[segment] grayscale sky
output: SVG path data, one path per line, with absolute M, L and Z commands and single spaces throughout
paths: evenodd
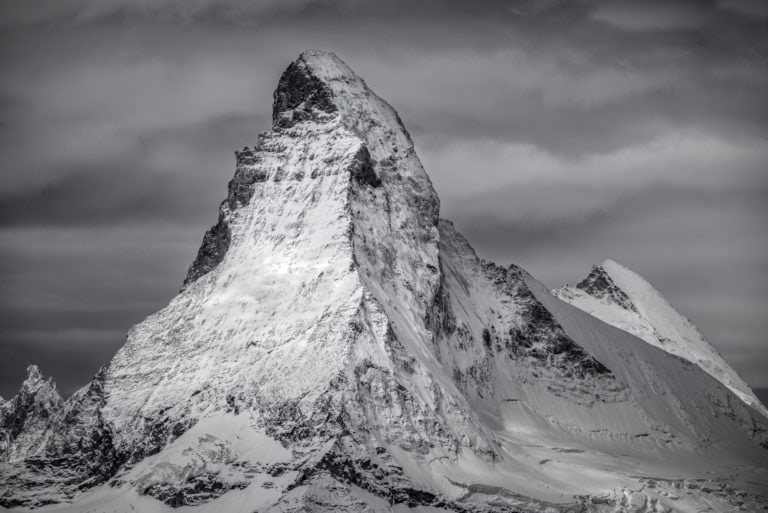
M 255 143 L 257 133 L 269 128 L 273 89 L 282 70 L 305 48 L 332 49 L 400 112 L 442 200 L 442 215 L 455 221 L 482 256 L 503 263 L 518 262 L 551 287 L 579 280 L 592 265 L 610 257 L 642 274 L 698 326 L 752 387 L 768 387 L 768 93 L 768 1 L 689 1 L 553 0 L 521 1 L 433 1 L 273 0 L 257 2 L 226 0 L 0 0 L 0 394 L 8 398 L 19 387 L 26 365 L 35 362 L 68 394 L 85 382 L 122 344 L 129 327 L 166 304 L 177 291 L 234 172 L 234 150 Z

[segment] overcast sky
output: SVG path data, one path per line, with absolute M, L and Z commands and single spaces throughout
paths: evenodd
M 305 48 L 333 50 L 399 111 L 442 200 L 442 216 L 454 220 L 482 256 L 503 263 L 519 263 L 551 287 L 577 282 L 593 265 L 609 257 L 642 274 L 695 323 L 752 387 L 768 387 L 768 93 L 768 1 L 437 1 L 433 0 L 373 2 L 337 1 L 129 0 L 0 0 L 0 394 L 8 398 L 18 388 L 27 364 L 36 362 L 67 394 L 86 382 L 123 342 L 128 327 L 165 305 L 177 292 L 207 227 L 214 223 L 234 167 L 234 150 L 255 143 L 257 133 L 269 129 L 273 90 L 282 70 Z

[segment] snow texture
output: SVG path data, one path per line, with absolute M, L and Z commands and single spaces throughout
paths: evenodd
M 552 292 L 561 299 L 612 325 L 635 335 L 646 342 L 698 365 L 709 374 L 721 382 L 745 402 L 767 417 L 768 411 L 749 387 L 689 320 L 679 314 L 653 286 L 639 275 L 611 260 L 607 260 L 599 266 L 595 266 L 586 278 L 575 287 L 566 286 Z
M 0 504 L 15 511 L 101 512 L 346 512 L 679 511 L 759 509 L 767 504 L 767 420 L 696 365 L 650 345 L 556 298 L 523 269 L 483 262 L 450 222 L 439 219 L 439 201 L 397 113 L 333 54 L 308 50 L 286 69 L 274 94 L 273 129 L 260 135 L 255 146 L 236 152 L 236 169 L 216 224 L 207 232 L 181 292 L 163 309 L 132 328 L 124 346 L 88 385 L 64 401 L 34 368 L 19 394 L 0 409 Z

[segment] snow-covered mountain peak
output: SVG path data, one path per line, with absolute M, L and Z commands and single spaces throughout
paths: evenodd
M 309 119 L 320 122 L 330 122 L 337 121 L 364 140 L 372 156 L 376 160 L 404 157 L 413 152 L 413 142 L 397 113 L 388 103 L 373 92 L 361 78 L 334 53 L 316 50 L 306 50 L 288 66 L 282 75 L 273 96 L 273 123 L 276 128 L 289 128 L 301 121 Z M 429 180 L 421 168 L 422 180 Z
M 335 117 L 343 118 L 352 111 L 371 110 L 361 104 L 366 103 L 385 103 L 369 89 L 363 80 L 337 56 L 331 52 L 315 50 L 306 50 L 295 60 L 291 62 L 281 76 L 273 95 L 273 120 L 276 128 L 285 128 L 307 119 L 326 121 Z M 345 122 L 350 123 L 354 121 L 346 119 Z
M 338 109 L 329 85 L 330 77 L 340 77 L 344 76 L 339 59 L 332 54 L 308 51 L 303 53 L 293 62 L 285 70 L 273 95 L 273 124 L 275 128 L 284 128 L 292 126 L 298 122 L 310 119 L 322 119 L 337 113 Z
M 592 268 L 589 274 L 574 287 L 565 286 L 552 292 L 561 299 L 620 329 L 630 332 L 645 341 L 675 355 L 695 363 L 730 389 L 746 403 L 754 407 L 768 417 L 768 412 L 750 388 L 722 357 L 690 320 L 678 313 L 666 299 L 642 276 L 608 258 L 601 264 Z
M 642 281 L 648 283 L 645 279 L 635 272 L 627 267 L 624 266 L 612 259 L 608 258 L 596 267 L 601 269 L 612 278 L 621 279 L 622 276 L 631 277 L 635 280 Z
M 361 81 L 360 77 L 343 61 L 334 53 L 329 51 L 313 49 L 309 49 L 302 52 L 295 62 L 303 62 L 317 77 L 326 82 L 330 82 L 334 80 Z
M 609 269 L 615 274 L 624 271 L 629 271 L 610 260 L 605 260 L 602 265 L 594 266 L 590 272 L 576 287 L 593 297 L 603 299 L 616 304 L 628 310 L 637 311 L 627 295 L 614 281 L 612 277 L 612 273 Z
M 253 147 L 236 152 L 236 167 L 216 223 L 206 234 L 182 290 L 167 306 L 130 329 L 125 344 L 92 381 L 64 402 L 41 408 L 23 392 L 0 409 L 0 507 L 36 507 L 57 502 L 73 502 L 50 511 L 176 511 L 264 513 L 434 511 L 468 512 L 664 510 L 728 504 L 696 483 L 686 492 L 684 479 L 706 479 L 714 487 L 738 465 L 740 475 L 728 485 L 741 486 L 768 465 L 768 424 L 700 369 L 559 301 L 521 267 L 502 267 L 481 259 L 450 222 L 438 220 L 439 200 L 396 112 L 333 54 L 308 50 L 288 66 L 275 89 L 273 129 L 261 134 Z M 606 265 L 587 286 L 608 304 L 631 297 Z M 46 381 L 31 371 L 30 385 L 46 391 Z M 739 505 L 758 503 L 759 497 L 740 494 Z

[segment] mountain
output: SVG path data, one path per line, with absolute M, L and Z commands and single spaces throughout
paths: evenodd
M 27 377 L 21 386 L 19 393 L 9 401 L 0 400 L 0 452 L 7 458 L 11 459 L 33 455 L 39 452 L 44 441 L 41 435 L 47 427 L 50 420 L 61 408 L 62 399 L 57 390 L 55 383 L 50 379 L 44 379 L 37 366 L 33 365 L 27 368 Z
M 605 322 L 635 335 L 646 342 L 696 364 L 732 391 L 746 403 L 768 418 L 768 411 L 750 388 L 711 345 L 690 321 L 678 313 L 652 285 L 636 273 L 611 260 L 607 260 L 600 265 L 594 267 L 588 275 L 574 287 L 566 286 L 553 292 L 556 296 Z
M 768 421 L 699 367 L 659 349 L 560 300 L 519 266 L 502 267 L 480 259 L 451 223 L 439 218 L 439 200 L 397 113 L 333 54 L 308 50 L 286 68 L 274 94 L 272 129 L 260 135 L 255 146 L 236 152 L 236 169 L 215 225 L 206 233 L 180 293 L 163 309 L 132 328 L 123 347 L 88 385 L 66 400 L 54 401 L 48 387 L 28 387 L 3 407 L 0 419 L 4 442 L 0 467 L 0 504 L 12 509 L 70 512 L 326 512 L 691 511 L 757 509 L 768 505 Z

